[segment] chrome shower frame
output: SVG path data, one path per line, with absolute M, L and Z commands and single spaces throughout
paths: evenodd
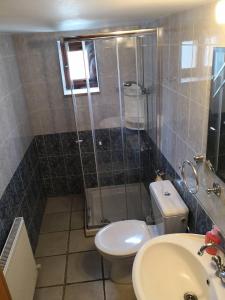
M 126 30 L 122 31 L 100 32 L 95 34 L 89 35 L 81 35 L 61 38 L 61 42 L 67 44 L 75 42 L 82 42 L 82 48 L 84 49 L 85 45 L 85 41 L 91 40 L 95 41 L 96 40 L 104 39 L 108 40 L 109 39 L 113 39 L 121 37 L 141 37 L 148 34 L 156 34 L 156 40 L 157 38 L 156 47 L 157 51 L 156 55 L 157 65 L 157 79 L 159 79 L 159 73 L 158 50 L 158 44 L 159 28 L 151 28 L 147 29 Z M 137 86 L 141 87 L 142 93 L 147 95 L 151 94 L 151 91 L 144 88 L 138 81 L 138 75 L 135 82 L 125 82 L 121 83 L 122 85 L 131 84 L 135 83 Z M 94 235 L 99 228 L 94 229 L 90 229 L 89 232 L 86 229 L 87 222 L 86 217 L 85 213 L 85 230 L 87 235 Z M 157 114 L 157 143 L 159 146 L 159 115 L 161 114 Z M 95 146 L 95 134 L 93 130 L 93 120 L 91 119 L 92 126 L 93 144 L 94 152 L 96 152 Z M 157 86 L 157 111 L 160 112 L 159 93 L 159 89 Z M 74 113 L 76 117 L 76 97 L 72 92 L 72 96 L 74 104 Z M 89 94 L 88 97 L 89 107 L 91 107 L 91 97 Z M 100 190 L 101 195 L 101 187 L 99 183 L 99 179 L 97 174 L 98 187 Z M 121 96 L 119 92 L 119 98 L 120 106 L 122 107 L 121 100 Z M 87 88 L 89 89 L 89 82 L 86 77 Z M 120 71 L 118 68 L 118 77 L 120 82 Z M 123 118 L 124 117 L 120 116 L 122 125 L 124 122 Z M 96 169 L 98 169 L 98 163 L 95 161 L 96 165 Z M 119 69 L 119 63 L 117 60 L 117 66 Z M 117 53 L 118 51 L 118 43 L 117 45 Z M 137 64 L 137 56 L 136 58 L 136 66 Z M 122 133 L 122 140 L 123 138 L 123 131 Z M 79 132 L 78 134 L 78 140 L 79 138 Z M 96 160 L 96 153 L 95 154 L 95 158 Z M 123 156 L 125 155 L 123 152 Z M 118 52 L 117 57 L 118 59 Z M 125 189 L 126 191 L 126 184 Z M 87 62 L 84 63 L 87 64 Z M 140 135 L 139 138 L 140 141 Z M 80 149 L 80 144 L 79 147 Z M 83 169 L 82 172 L 83 174 Z M 86 207 L 86 202 L 85 205 Z

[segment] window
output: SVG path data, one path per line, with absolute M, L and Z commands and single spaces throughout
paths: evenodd
M 57 42 L 58 48 L 59 57 L 61 72 L 62 82 L 64 91 L 64 95 L 71 95 L 71 85 L 73 88 L 73 93 L 78 94 L 83 94 L 87 93 L 86 76 L 89 81 L 90 89 L 91 93 L 99 92 L 99 87 L 97 69 L 94 41 L 86 41 L 83 48 L 82 42 L 77 42 L 69 43 L 68 47 L 69 49 L 67 54 L 66 51 L 65 44 L 59 41 Z M 88 65 L 87 71 L 84 67 Z
M 184 41 L 183 43 L 182 41 L 181 52 L 181 68 L 184 69 L 188 69 L 195 68 L 197 64 L 197 45 L 193 42 L 195 41 Z

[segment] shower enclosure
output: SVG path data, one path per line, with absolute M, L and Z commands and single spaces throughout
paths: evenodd
M 83 66 L 85 71 L 82 80 L 71 79 L 71 63 L 68 64 L 77 133 L 80 155 L 86 200 L 85 215 L 86 234 L 94 234 L 98 228 L 112 222 L 127 219 L 137 219 L 144 220 L 149 214 L 150 204 L 148 192 L 143 183 L 141 153 L 144 147 L 144 141 L 146 134 L 154 140 L 156 136 L 156 90 L 155 85 L 157 74 L 156 64 L 157 60 L 157 29 L 132 31 L 103 34 L 73 38 L 69 38 L 64 41 L 68 59 L 73 49 L 81 49 Z M 79 60 L 74 62 L 75 66 L 80 64 Z M 81 94 L 80 89 L 85 92 Z

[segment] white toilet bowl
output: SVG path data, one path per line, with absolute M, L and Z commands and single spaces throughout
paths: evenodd
M 155 225 L 147 226 L 146 222 L 135 220 L 128 220 L 111 223 L 111 224 L 101 229 L 97 234 L 95 238 L 95 244 L 100 253 L 109 261 L 111 262 L 111 269 L 110 276 L 113 281 L 119 283 L 131 283 L 131 271 L 134 257 L 143 244 L 150 239 L 162 234 L 185 232 L 186 230 L 188 215 L 188 209 L 178 193 L 170 181 L 166 180 L 164 181 L 158 181 L 150 184 L 150 192 L 154 217 L 155 221 Z
M 95 238 L 95 244 L 98 250 L 106 260 L 108 260 L 111 264 L 110 277 L 114 282 L 126 284 L 131 282 L 132 267 L 134 258 L 137 252 L 144 243 L 151 238 L 151 234 L 148 227 L 144 221 L 132 220 L 126 220 L 112 223 L 100 230 L 97 234 Z

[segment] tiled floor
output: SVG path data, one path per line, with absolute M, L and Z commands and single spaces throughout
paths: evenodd
M 36 251 L 36 262 L 41 265 L 38 278 L 37 287 L 34 300 L 129 300 L 136 300 L 133 291 L 132 286 L 115 284 L 109 280 L 107 264 L 103 260 L 96 250 L 93 237 L 85 237 L 84 232 L 84 217 L 83 207 L 84 199 L 79 195 L 66 197 L 49 198 L 42 224 L 38 245 Z

